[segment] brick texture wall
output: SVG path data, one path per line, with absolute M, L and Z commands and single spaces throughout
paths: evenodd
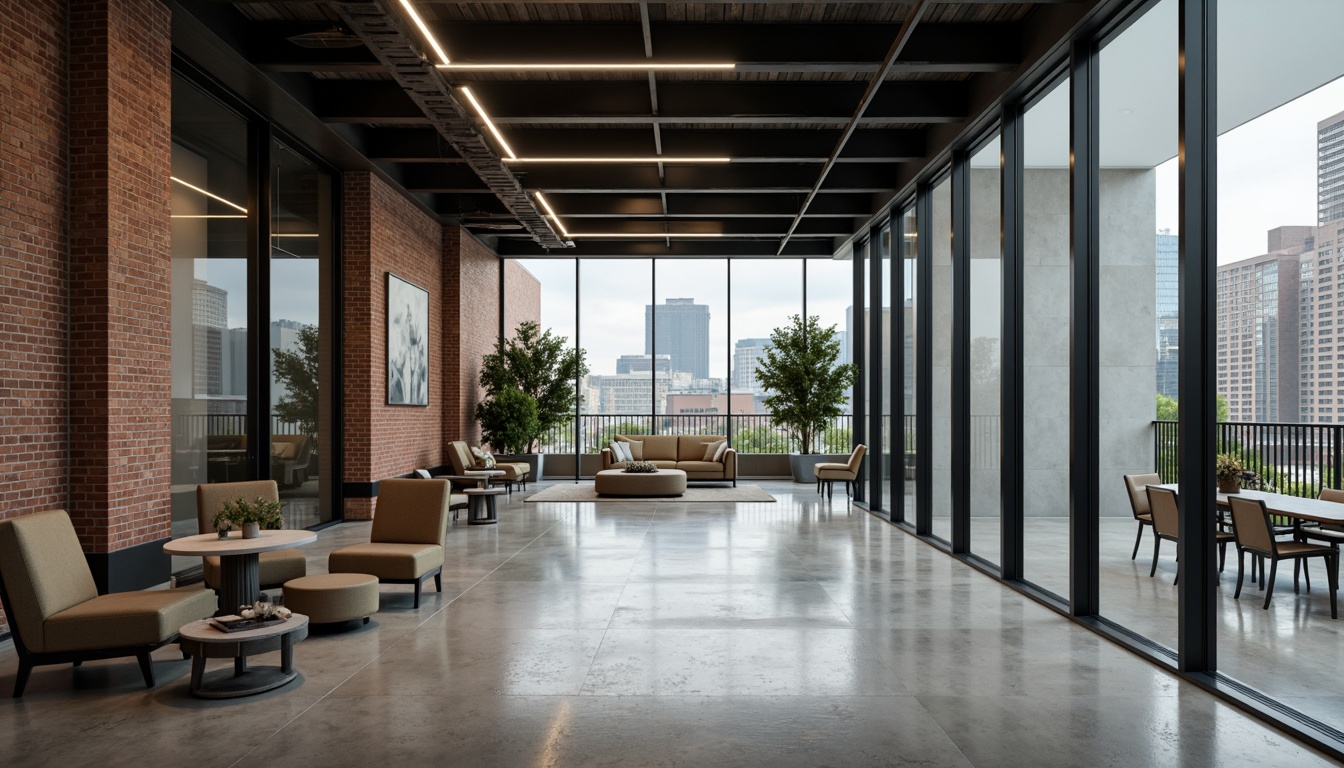
M 66 358 L 68 285 L 66 215 L 68 162 L 66 101 L 68 54 L 65 43 L 67 4 L 64 0 L 36 0 L 14 5 L 0 15 L 0 115 L 0 420 L 0 519 L 68 505 L 66 463 L 69 448 L 66 407 L 68 380 Z M 9 630 L 0 614 L 0 633 Z
M 70 5 L 69 41 L 70 49 L 70 474 L 80 479 L 70 487 L 69 510 L 87 550 L 107 552 L 170 537 L 170 400 L 171 352 L 169 335 L 171 242 L 169 180 L 171 168 L 171 16 L 167 5 L 151 0 L 86 0 Z
M 481 432 L 473 414 L 483 394 L 478 382 L 481 358 L 493 351 L 499 332 L 499 288 L 500 270 L 498 257 L 470 233 L 458 227 L 448 226 L 443 228 L 443 292 L 447 309 L 444 318 L 444 353 L 446 375 L 443 380 L 444 401 L 443 428 L 445 441 L 464 440 L 473 445 L 480 443 Z
M 541 282 L 516 260 L 505 260 L 505 272 L 504 331 L 506 335 L 512 337 L 517 326 L 524 321 L 530 320 L 540 323 L 541 309 Z
M 444 462 L 442 429 L 445 398 L 435 383 L 445 379 L 445 364 L 435 332 L 443 327 L 442 258 L 442 226 L 369 172 L 345 174 L 343 206 L 344 248 L 345 410 L 344 417 L 345 483 L 370 483 L 404 474 L 417 467 L 438 466 Z M 429 291 L 430 381 L 429 407 L 387 406 L 386 333 L 386 274 L 390 272 Z M 346 519 L 371 519 L 375 500 L 353 498 L 346 501 Z

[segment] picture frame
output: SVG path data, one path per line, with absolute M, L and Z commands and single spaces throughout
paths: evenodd
M 428 406 L 429 368 L 429 295 L 428 291 L 388 271 L 386 275 L 387 313 L 387 405 Z

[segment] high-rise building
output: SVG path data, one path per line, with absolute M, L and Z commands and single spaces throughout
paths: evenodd
M 1156 366 L 1156 393 L 1179 400 L 1178 370 L 1179 358 L 1179 285 L 1178 278 L 1179 237 L 1171 234 L 1169 230 L 1163 230 L 1156 235 Z
M 586 377 L 585 386 L 587 393 L 586 407 L 592 414 L 639 414 L 662 413 L 666 411 L 666 400 L 671 378 L 661 372 L 652 377 L 646 373 L 591 374 Z
M 645 326 L 645 354 L 655 354 L 655 346 L 658 355 L 669 355 L 673 371 L 690 372 L 695 379 L 709 379 L 709 306 L 695 303 L 694 298 L 668 298 L 663 305 L 646 305 Z
M 1311 290 L 1310 283 L 1303 285 L 1302 255 L 1312 243 L 1312 227 L 1281 227 L 1269 232 L 1270 253 L 1220 266 L 1217 272 L 1217 393 L 1227 398 L 1230 421 L 1266 422 L 1296 420 L 1300 413 L 1299 360 L 1300 351 L 1299 326 L 1301 290 Z M 1303 324 L 1304 335 L 1310 329 Z
M 195 395 L 224 395 L 223 360 L 224 335 L 227 329 L 227 310 L 228 294 L 226 290 L 210 284 L 203 280 L 195 279 L 192 286 L 193 348 L 193 391 Z
M 1340 371 L 1344 369 L 1344 356 L 1340 346 L 1344 339 L 1338 328 L 1338 299 L 1344 298 L 1344 272 L 1340 272 L 1341 247 L 1344 243 L 1344 221 L 1335 221 L 1325 226 L 1314 228 L 1311 237 L 1306 240 L 1300 264 L 1300 420 L 1305 423 L 1344 423 L 1344 407 L 1340 407 L 1342 391 L 1336 386 Z
M 1344 111 L 1319 122 L 1317 139 L 1318 187 L 1318 225 L 1322 226 L 1344 218 Z
M 733 365 L 731 380 L 731 391 L 741 393 L 765 393 L 757 380 L 757 369 L 766 352 L 772 345 L 771 338 L 749 338 L 739 340 L 734 344 Z
M 648 373 L 652 366 L 651 359 L 656 359 L 657 370 L 660 375 L 671 375 L 673 369 L 670 356 L 663 354 L 652 356 L 647 354 L 641 355 L 627 355 L 619 356 L 616 363 L 616 374 L 641 373 Z

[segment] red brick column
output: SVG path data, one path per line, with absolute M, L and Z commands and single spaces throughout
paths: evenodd
M 0 519 L 68 505 L 66 459 L 68 448 L 66 396 L 69 383 L 66 364 L 68 284 L 66 217 L 68 161 L 68 123 L 65 111 L 68 53 L 65 42 L 68 4 L 65 0 L 37 0 L 12 4 L 0 17 L 0 90 L 5 106 L 0 112 L 0 416 Z M 8 630 L 0 616 L 0 632 Z
M 70 4 L 69 36 L 70 214 L 70 511 L 100 583 L 115 589 L 138 585 L 130 572 L 145 566 L 112 567 L 113 553 L 141 546 L 141 557 L 161 563 L 165 580 L 168 561 L 157 547 L 170 536 L 171 377 L 170 306 L 171 37 L 170 10 L 160 0 L 86 0 Z
M 344 474 L 346 519 L 371 519 L 375 509 L 374 485 L 384 479 L 407 474 L 413 469 L 440 466 L 444 461 L 442 433 L 443 397 L 433 383 L 445 377 L 445 361 L 440 354 L 435 331 L 442 328 L 443 296 L 440 283 L 443 231 L 437 221 L 369 172 L 344 175 L 343 205 L 344 283 Z M 430 373 L 429 407 L 387 406 L 386 365 L 386 284 L 388 272 L 429 291 Z
M 478 381 L 481 359 L 493 350 L 499 331 L 500 264 L 498 256 L 470 233 L 457 226 L 445 226 L 443 240 L 443 289 L 445 300 L 443 346 L 445 368 L 449 373 L 442 379 L 445 404 L 443 430 L 445 443 L 455 440 L 464 440 L 473 445 L 479 444 L 481 432 L 475 418 L 475 409 L 482 396 Z

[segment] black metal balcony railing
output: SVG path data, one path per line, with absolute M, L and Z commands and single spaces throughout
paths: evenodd
M 731 419 L 731 444 L 740 453 L 787 453 L 799 450 L 797 442 L 783 429 L 773 423 L 773 416 L 766 414 L 688 414 L 666 415 L 634 414 L 579 414 L 576 435 L 575 420 L 571 419 L 543 435 L 541 450 L 546 453 L 575 454 L 575 442 L 577 437 L 580 453 L 598 454 L 618 434 L 701 435 L 728 435 Z M 813 449 L 829 453 L 846 453 L 850 450 L 853 416 L 843 415 L 833 420 Z
M 1276 423 L 1221 422 L 1217 426 L 1217 451 L 1235 456 L 1249 472 L 1254 472 L 1261 481 L 1281 493 L 1312 498 L 1316 497 L 1322 488 L 1340 488 L 1344 441 L 1344 425 L 1324 425 Z M 1178 421 L 1154 421 L 1154 467 L 1164 482 L 1179 482 L 1179 446 Z
M 180 414 L 172 416 L 174 446 L 184 448 L 198 444 L 203 445 L 207 436 L 230 435 L 241 435 L 247 432 L 247 414 Z M 299 423 L 288 421 L 272 414 L 271 421 L 271 435 L 302 434 L 302 428 Z

